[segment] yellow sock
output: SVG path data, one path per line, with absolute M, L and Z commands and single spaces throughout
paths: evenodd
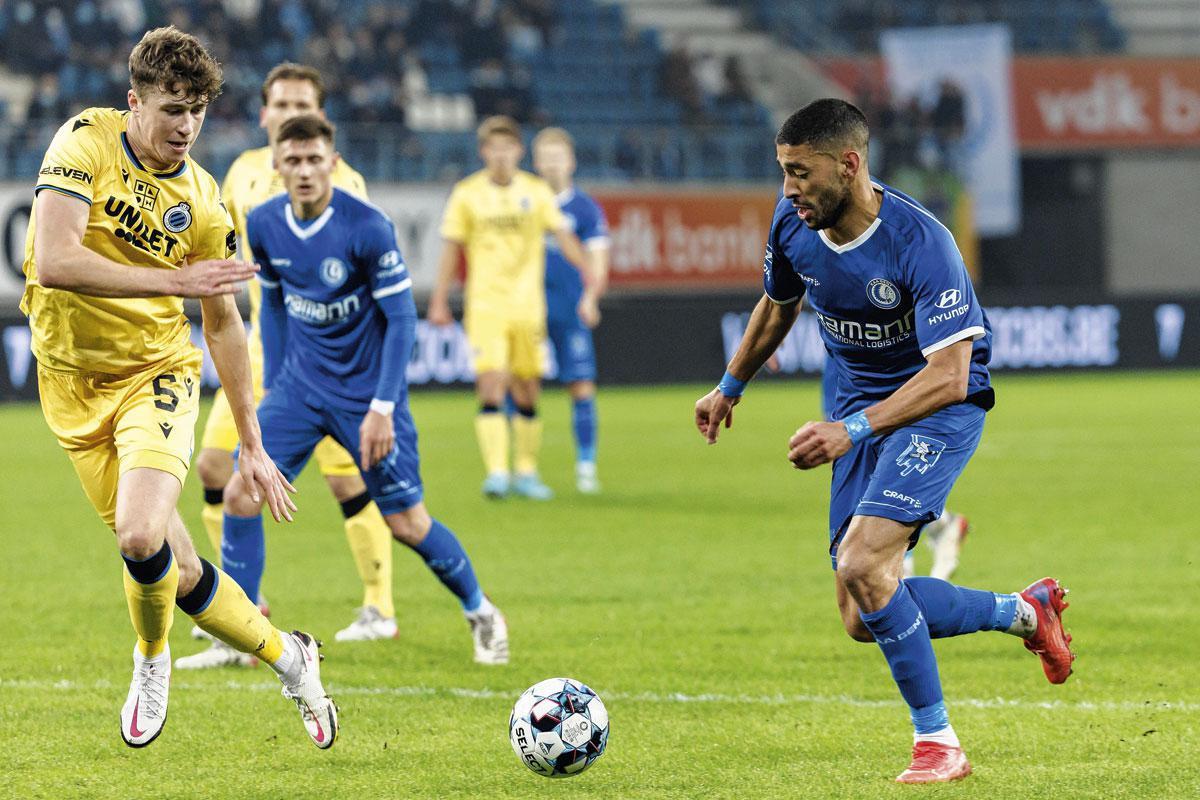
M 392 534 L 376 505 L 372 502 L 344 522 L 345 534 L 364 588 L 363 606 L 375 606 L 384 617 L 391 617 L 395 615 L 392 593 Z
M 168 549 L 169 565 L 159 580 L 148 583 L 141 583 L 131 575 L 129 568 L 123 568 L 124 589 L 131 620 L 138 637 L 137 647 L 144 657 L 158 656 L 165 648 L 172 622 L 179 577 L 178 567 Z
M 220 565 L 223 530 L 223 503 L 211 504 L 206 503 L 203 507 L 201 513 L 202 522 L 208 538 L 212 545 L 214 555 L 213 564 Z
M 540 450 L 542 435 L 542 423 L 539 417 L 530 418 L 518 414 L 512 418 L 514 445 L 514 469 L 517 474 L 524 474 L 535 473 L 537 469 L 538 454 Z
M 508 473 L 508 459 L 509 439 L 507 422 L 503 415 L 497 412 L 478 413 L 475 424 L 477 437 L 487 474 Z
M 282 632 L 275 628 L 235 581 L 220 569 L 216 569 L 216 585 L 213 597 L 205 609 L 192 617 L 199 627 L 241 652 L 251 654 L 272 665 L 283 652 Z

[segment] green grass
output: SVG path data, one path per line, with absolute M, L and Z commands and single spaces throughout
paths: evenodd
M 0 493 L 0 722 L 6 734 L 1 797 L 358 798 L 440 797 L 757 798 L 959 797 L 1180 798 L 1200 796 L 1200 650 L 1192 620 L 1200 594 L 1197 502 L 1200 498 L 1200 374 L 1180 373 L 999 377 L 999 405 L 951 503 L 975 524 L 956 581 L 1006 591 L 1052 573 L 1073 589 L 1067 620 L 1079 652 L 1075 675 L 1061 687 L 1047 685 L 1037 661 L 1012 638 L 994 632 L 936 642 L 947 701 L 976 773 L 960 784 L 916 790 L 889 782 L 905 765 L 912 733 L 878 648 L 849 641 L 837 621 L 826 549 L 827 469 L 798 473 L 785 462 L 786 438 L 818 407 L 815 383 L 754 385 L 718 447 L 706 447 L 690 426 L 692 402 L 706 387 L 605 390 L 601 398 L 601 497 L 581 498 L 573 492 L 567 403 L 559 391 L 547 396 L 544 477 L 560 492 L 553 504 L 487 503 L 477 495 L 481 474 L 466 393 L 420 394 L 414 400 L 430 509 L 460 534 L 486 587 L 511 620 L 513 664 L 493 669 L 471 664 L 467 630 L 455 603 L 412 554 L 397 548 L 395 585 L 403 632 L 397 642 L 326 646 L 325 679 L 342 707 L 343 736 L 329 753 L 314 749 L 268 670 L 176 674 L 165 734 L 145 751 L 124 748 L 117 729 L 132 644 L 114 543 L 91 509 L 35 406 L 0 406 L 0 436 L 6 447 Z M 301 479 L 297 523 L 268 528 L 267 591 L 278 625 L 306 627 L 327 639 L 350 619 L 360 594 L 337 509 L 312 470 Z M 596 688 L 612 712 L 610 750 L 588 773 L 567 781 L 545 781 L 523 768 L 507 744 L 507 710 L 523 688 L 554 674 L 576 676 Z M 192 479 L 181 504 L 202 552 L 210 551 L 199 526 L 199 485 Z M 180 614 L 172 637 L 175 656 L 196 651 Z

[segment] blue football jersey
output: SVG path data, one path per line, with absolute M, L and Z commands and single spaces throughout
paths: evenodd
M 247 241 L 260 268 L 258 278 L 265 291 L 281 291 L 287 318 L 286 344 L 278 375 L 293 379 L 294 384 L 313 388 L 339 407 L 365 410 L 379 385 L 386 318 L 376 301 L 411 290 L 412 283 L 398 247 L 394 225 L 382 210 L 335 187 L 330 205 L 315 220 L 296 220 L 286 193 L 257 206 L 247 218 Z
M 582 293 L 583 286 L 581 273 L 562 255 L 554 236 L 547 236 L 546 249 L 546 272 L 545 283 L 548 317 L 552 319 L 573 319 Z M 603 210 L 592 198 L 577 189 L 573 188 L 558 196 L 559 206 L 567 220 L 569 227 L 587 248 L 608 243 L 608 226 Z
M 974 340 L 967 391 L 968 401 L 989 409 L 994 397 L 987 368 L 991 347 L 991 330 L 951 233 L 914 199 L 879 183 L 874 185 L 883 195 L 878 217 L 860 237 L 840 246 L 827 239 L 826 232 L 810 230 L 785 196 L 777 204 L 764 258 L 764 288 L 769 298 L 778 303 L 796 302 L 802 297 L 816 315 L 825 346 L 839 368 L 834 408 L 825 410 L 836 420 L 888 397 L 925 366 L 928 355 L 963 339 Z

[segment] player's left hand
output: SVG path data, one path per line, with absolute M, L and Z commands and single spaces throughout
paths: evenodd
M 598 304 L 598 300 L 595 295 L 585 292 L 581 297 L 577 307 L 577 313 L 580 320 L 590 329 L 597 327 L 601 319 L 601 315 Z
M 361 469 L 366 472 L 387 456 L 394 446 L 395 438 L 393 420 L 391 415 L 385 415 L 375 411 L 368 411 L 360 426 L 360 447 Z
M 789 440 L 789 450 L 788 457 L 796 469 L 810 469 L 832 461 L 849 451 L 852 445 L 849 435 L 844 424 L 840 422 L 813 422 L 809 421 L 798 430 Z
M 295 487 L 289 482 L 259 443 L 252 445 L 243 442 L 240 448 L 238 460 L 238 469 L 245 484 L 249 489 L 252 501 L 259 502 L 265 501 L 275 521 L 293 521 L 292 512 L 296 511 L 297 507 L 289 495 L 296 492 Z

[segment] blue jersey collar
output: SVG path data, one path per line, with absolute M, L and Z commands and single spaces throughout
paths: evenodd
M 139 170 L 150 174 L 159 179 L 169 179 L 178 177 L 184 174 L 187 168 L 187 162 L 186 157 L 175 169 L 163 172 L 152 170 L 144 166 L 136 156 L 127 138 L 126 132 L 122 131 L 120 135 L 122 146 L 127 156 L 134 166 Z

